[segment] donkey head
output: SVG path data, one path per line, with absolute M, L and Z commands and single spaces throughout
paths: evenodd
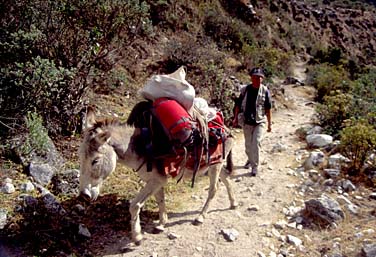
M 112 146 L 110 145 L 111 133 L 106 125 L 106 121 L 97 121 L 93 109 L 89 109 L 87 113 L 83 142 L 81 144 L 79 152 L 80 160 L 80 194 L 86 198 L 94 201 L 99 195 L 101 186 L 104 180 L 116 167 L 117 156 Z

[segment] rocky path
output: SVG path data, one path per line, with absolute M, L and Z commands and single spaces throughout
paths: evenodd
M 105 250 L 103 256 L 197 256 L 221 256 L 225 257 L 257 256 L 258 251 L 266 254 L 277 249 L 280 244 L 276 238 L 268 235 L 272 231 L 273 225 L 284 218 L 283 208 L 291 205 L 297 199 L 296 187 L 299 181 L 294 175 L 293 169 L 300 165 L 299 150 L 305 149 L 305 143 L 299 140 L 295 132 L 299 128 L 310 123 L 314 110 L 311 100 L 313 94 L 311 89 L 307 87 L 288 85 L 285 88 L 285 100 L 290 103 L 290 108 L 281 108 L 273 113 L 273 132 L 265 134 L 262 156 L 262 165 L 258 176 L 252 177 L 248 175 L 248 171 L 242 168 L 246 160 L 244 149 L 244 140 L 241 130 L 235 131 L 237 141 L 233 153 L 236 169 L 232 178 L 235 194 L 240 205 L 236 210 L 230 210 L 227 193 L 223 184 L 221 184 L 205 221 L 202 226 L 193 226 L 192 222 L 203 205 L 207 195 L 207 184 L 205 178 L 200 182 L 196 184 L 197 190 L 190 200 L 184 204 L 180 211 L 169 213 L 169 223 L 164 232 L 160 234 L 150 234 L 145 232 L 143 244 L 138 247 L 129 246 L 129 242 L 126 238 Z M 228 241 L 220 231 L 230 229 L 236 238 L 234 241 Z M 144 231 L 148 231 L 147 227 Z

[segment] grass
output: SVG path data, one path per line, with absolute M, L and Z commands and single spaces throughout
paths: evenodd
M 134 197 L 144 184 L 139 178 L 136 172 L 126 167 L 118 165 L 116 169 L 107 179 L 104 183 L 102 191 L 102 194 L 116 194 L 120 198 L 131 200 Z M 206 176 L 197 178 L 194 188 L 191 188 L 191 181 L 189 180 L 177 182 L 177 179 L 171 179 L 169 180 L 165 189 L 166 206 L 169 211 L 178 211 L 187 210 L 188 207 L 186 203 L 191 200 L 192 195 L 199 193 L 203 187 L 207 187 L 209 184 L 209 178 Z M 143 209 L 146 210 L 156 212 L 158 211 L 158 207 L 154 197 L 150 197 L 146 202 Z

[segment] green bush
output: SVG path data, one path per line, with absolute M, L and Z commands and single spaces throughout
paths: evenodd
M 85 97 L 91 82 L 96 81 L 95 77 L 111 71 L 118 59 L 117 53 L 140 37 L 145 38 L 153 33 L 149 14 L 149 6 L 143 1 L 133 0 L 129 1 L 115 0 L 85 1 L 80 0 L 66 1 L 45 1 L 5 0 L 2 4 L 2 15 L 0 19 L 0 89 L 0 107 L 2 111 L 0 131 L 4 134 L 21 122 L 28 111 L 36 111 L 41 115 L 50 133 L 55 134 L 65 133 L 70 134 L 79 129 L 80 112 L 86 104 Z M 9 117 L 15 117 L 9 123 Z
M 24 144 L 22 144 L 20 149 L 22 156 L 27 156 L 32 153 L 37 153 L 41 155 L 45 154 L 48 149 L 49 143 L 49 139 L 47 131 L 44 127 L 42 118 L 36 113 L 32 112 L 28 112 L 26 119 L 26 127 L 28 131 L 28 135 L 25 140 Z
M 319 124 L 323 127 L 326 132 L 333 135 L 337 135 L 344 125 L 344 121 L 353 117 L 353 96 L 350 94 L 337 94 L 333 96 L 325 96 L 323 104 L 318 104 L 316 110 L 316 115 L 318 119 Z
M 52 60 L 44 59 L 38 56 L 25 63 L 16 63 L 12 66 L 10 65 L 6 68 L 0 70 L 1 81 L 3 85 L 2 98 L 0 105 L 5 114 L 13 114 L 13 118 L 22 119 L 24 114 L 31 110 L 38 110 L 44 118 L 46 118 L 49 122 L 47 127 L 52 133 L 57 132 L 54 122 L 58 122 L 59 117 L 64 120 L 70 118 L 63 115 L 70 115 L 72 110 L 77 103 L 77 95 L 78 89 L 69 87 L 72 81 L 76 76 L 76 69 L 69 70 L 62 67 L 58 68 Z
M 245 45 L 252 45 L 254 42 L 253 36 L 250 31 L 250 28 L 242 22 L 236 19 L 232 19 L 216 11 L 210 10 L 205 19 L 204 26 L 203 24 L 205 34 L 214 40 L 217 44 L 219 48 L 224 50 L 233 51 L 236 53 L 240 53 L 242 49 Z
M 342 66 L 335 66 L 325 63 L 324 64 L 316 65 L 311 67 L 307 75 L 307 83 L 313 86 L 317 89 L 317 100 L 322 103 L 325 96 L 335 95 L 339 93 L 347 93 L 351 88 L 351 82 L 348 77 L 348 74 Z
M 376 112 L 376 68 L 370 69 L 367 73 L 361 74 L 357 80 L 353 84 L 352 93 L 354 96 L 354 116 L 358 119 L 363 117 L 369 117 L 369 124 L 375 124 L 376 129 L 376 122 L 374 119 Z
M 352 122 L 352 124 L 342 130 L 340 139 L 341 141 L 340 147 L 341 151 L 345 156 L 351 160 L 350 170 L 356 174 L 360 172 L 368 156 L 375 150 L 376 146 L 376 130 L 374 127 L 363 120 L 359 120 L 361 121 Z
M 246 62 L 249 67 L 257 67 L 255 66 L 263 67 L 266 73 L 266 79 L 271 78 L 272 75 L 276 76 L 280 76 L 284 75 L 284 70 L 290 66 L 291 57 L 291 53 L 282 51 L 276 48 L 272 47 L 260 47 L 245 45 L 242 50 L 242 54 Z
M 345 62 L 343 54 L 341 49 L 336 47 L 332 48 L 325 48 L 320 46 L 320 44 L 319 44 L 316 49 L 311 49 L 311 54 L 314 58 L 309 61 L 312 63 L 316 63 L 314 64 L 321 63 L 328 63 L 334 65 L 339 65 L 344 62 Z

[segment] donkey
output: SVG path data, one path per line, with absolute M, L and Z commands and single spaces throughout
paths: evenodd
M 164 231 L 164 227 L 168 220 L 165 202 L 164 188 L 170 176 L 162 174 L 158 170 L 157 166 L 154 162 L 149 172 L 146 163 L 146 157 L 138 154 L 137 149 L 140 143 L 137 139 L 142 132 L 140 128 L 110 118 L 98 119 L 95 114 L 93 109 L 89 108 L 86 115 L 86 122 L 82 141 L 79 152 L 80 162 L 80 195 L 93 201 L 96 200 L 100 193 L 100 188 L 103 182 L 115 169 L 117 161 L 137 171 L 139 176 L 146 184 L 131 202 L 130 207 L 131 220 L 132 240 L 136 245 L 141 245 L 142 237 L 140 221 L 140 211 L 146 201 L 151 195 L 155 196 L 159 209 L 159 222 L 155 228 L 158 233 Z M 193 223 L 195 225 L 202 224 L 207 213 L 211 201 L 214 197 L 218 188 L 219 178 L 225 184 L 230 202 L 230 208 L 235 209 L 237 205 L 229 179 L 229 175 L 233 169 L 231 150 L 235 139 L 228 135 L 224 143 L 225 147 L 225 155 L 227 162 L 227 171 L 222 168 L 224 160 L 210 166 L 201 168 L 197 171 L 197 175 L 202 175 L 207 173 L 210 179 L 210 186 L 207 199 L 200 213 Z M 184 167 L 184 172 L 179 173 L 184 177 L 192 177 L 192 171 Z

